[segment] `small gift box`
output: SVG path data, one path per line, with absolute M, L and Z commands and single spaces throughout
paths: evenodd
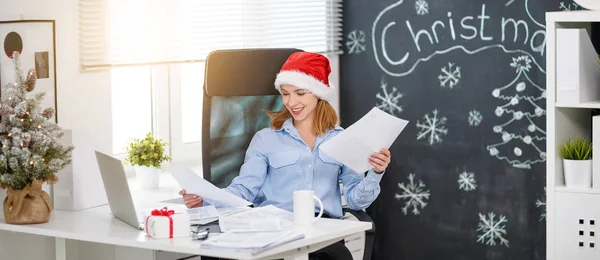
M 146 217 L 145 224 L 145 230 L 148 236 L 155 238 L 164 238 L 185 237 L 190 236 L 190 222 L 188 214 L 179 213 L 175 213 L 174 210 L 169 210 L 165 207 L 159 210 L 157 209 L 153 210 L 150 215 Z

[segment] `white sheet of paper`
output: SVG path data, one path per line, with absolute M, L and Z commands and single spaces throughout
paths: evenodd
M 292 229 L 294 225 L 294 218 L 293 213 L 276 207 L 276 206 L 270 205 L 254 208 L 230 214 L 225 216 L 221 215 L 219 223 L 222 232 L 266 232 L 277 231 L 285 229 Z
M 340 133 L 321 145 L 320 150 L 357 172 L 362 173 L 373 168 L 368 160 L 371 153 L 378 152 L 382 148 L 388 149 L 407 125 L 409 121 L 398 118 L 383 111 L 375 107 L 360 119 Z
M 186 190 L 187 193 L 194 194 L 206 199 L 224 204 L 233 207 L 240 207 L 253 204 L 245 200 L 219 188 L 199 176 L 189 168 L 185 166 L 176 164 L 170 164 L 167 169 L 179 184 L 182 189 Z
M 196 208 L 187 209 L 186 211 L 190 218 L 190 220 L 198 220 L 209 219 L 218 218 L 220 214 L 219 212 L 214 205 L 206 205 L 208 206 L 204 206 Z

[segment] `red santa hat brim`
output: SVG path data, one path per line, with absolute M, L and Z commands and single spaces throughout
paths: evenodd
M 304 89 L 310 92 L 314 95 L 327 102 L 331 102 L 333 98 L 335 89 L 331 83 L 327 85 L 315 78 L 309 75 L 299 71 L 281 71 L 277 76 L 275 82 L 275 88 L 279 91 L 281 91 L 281 85 L 287 84 L 292 85 L 300 89 Z

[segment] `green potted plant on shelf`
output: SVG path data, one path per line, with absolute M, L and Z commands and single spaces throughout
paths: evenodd
M 147 133 L 143 139 L 135 138 L 127 144 L 126 149 L 127 156 L 124 162 L 135 167 L 136 178 L 140 188 L 158 188 L 161 169 L 164 162 L 171 160 L 171 157 L 165 154 L 165 148 L 167 143 L 160 139 L 153 136 L 152 133 Z
M 565 179 L 565 185 L 568 187 L 575 187 L 590 188 L 592 183 L 592 144 L 589 140 L 578 137 L 574 138 L 563 144 L 559 151 L 563 159 L 563 171 Z

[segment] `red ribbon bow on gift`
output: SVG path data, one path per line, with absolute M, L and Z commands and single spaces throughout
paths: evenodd
M 168 208 L 166 207 L 161 208 L 163 209 L 157 210 L 159 209 L 152 210 L 151 215 L 147 217 L 146 222 L 146 232 L 149 236 L 148 223 L 148 219 L 153 216 L 165 216 L 169 218 L 170 225 L 169 238 L 173 238 L 173 220 L 171 216 L 171 215 L 175 214 L 175 211 L 173 210 L 168 210 Z
M 176 213 L 175 212 L 174 210 L 168 210 L 168 208 L 166 207 L 164 207 L 160 210 L 156 209 L 151 212 L 151 215 L 154 216 L 170 216 Z

